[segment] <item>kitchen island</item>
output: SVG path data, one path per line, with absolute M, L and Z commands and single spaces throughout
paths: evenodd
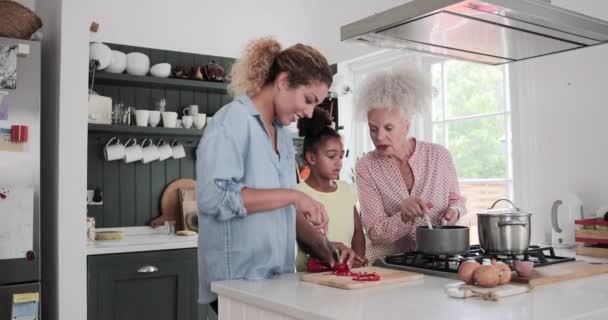
M 482 300 L 478 298 L 458 299 L 448 297 L 444 291 L 444 286 L 456 280 L 431 276 L 426 276 L 421 280 L 409 283 L 354 290 L 342 290 L 299 281 L 298 274 L 285 274 L 271 280 L 259 281 L 227 281 L 212 283 L 212 290 L 219 295 L 220 319 L 346 319 L 350 320 L 363 319 L 513 319 L 521 320 L 530 319 L 608 319 L 608 274 L 537 287 L 531 292 L 504 298 L 495 302 Z M 598 261 L 598 259 L 577 256 L 578 260 Z

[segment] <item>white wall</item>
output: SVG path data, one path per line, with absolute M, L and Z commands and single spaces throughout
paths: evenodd
M 375 50 L 363 45 L 340 43 L 339 26 L 406 2 L 408 0 L 392 0 L 360 1 L 336 0 L 329 1 L 315 0 L 305 0 L 283 1 L 279 0 L 239 1 L 232 0 L 218 1 L 184 0 L 176 2 L 153 0 L 143 2 L 139 0 L 107 0 L 103 1 L 90 1 L 87 11 L 100 23 L 99 40 L 108 42 L 163 49 L 233 57 L 237 57 L 244 44 L 250 39 L 261 36 L 274 35 L 286 46 L 299 42 L 312 45 L 320 49 L 331 63 L 347 60 Z
M 79 0 L 46 0 L 38 2 L 36 8 L 44 23 L 44 39 L 42 43 L 42 133 L 42 210 L 41 214 L 42 226 L 42 283 L 43 319 L 56 320 L 79 320 L 86 319 L 86 221 L 86 168 L 87 96 L 88 24 L 90 20 L 85 13 L 87 2 Z
M 512 77 L 513 134 L 515 185 L 516 198 L 522 207 L 533 210 L 533 238 L 535 242 L 550 240 L 550 211 L 553 201 L 560 199 L 565 192 L 576 192 L 583 201 L 586 214 L 593 213 L 599 206 L 608 204 L 608 133 L 605 129 L 608 118 L 608 108 L 605 104 L 607 97 L 606 83 L 608 83 L 608 44 L 511 64 L 510 69 Z M 600 18 L 608 20 L 608 1 L 553 1 L 553 3 Z
M 36 0 L 13 0 L 20 3 L 28 7 L 33 10 L 37 9 L 36 8 Z

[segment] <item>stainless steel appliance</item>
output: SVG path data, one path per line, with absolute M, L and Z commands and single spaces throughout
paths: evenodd
M 375 266 L 421 273 L 429 275 L 457 279 L 457 272 L 461 263 L 468 259 L 474 259 L 481 263 L 484 258 L 496 259 L 505 262 L 513 269 L 513 262 L 517 260 L 533 261 L 536 268 L 559 263 L 574 261 L 574 258 L 557 256 L 552 247 L 547 247 L 531 246 L 523 255 L 502 255 L 488 254 L 483 251 L 479 245 L 472 245 L 467 253 L 460 255 L 453 256 L 441 255 L 430 255 L 417 252 L 411 252 L 378 259 L 372 264 Z
M 404 4 L 341 27 L 341 40 L 355 41 L 385 48 L 410 50 L 452 58 L 494 65 L 503 64 L 604 43 L 608 41 L 608 22 L 597 19 L 552 5 L 546 2 L 535 0 L 412 0 Z
M 40 201 L 40 108 L 41 68 L 40 43 L 14 39 L 0 38 L 0 48 L 19 46 L 16 62 L 16 85 L 14 89 L 0 86 L 0 92 L 3 96 L 2 111 L 0 119 L 0 182 L 0 266 L 0 320 L 19 319 L 40 319 L 40 305 Z M 15 142 L 14 137 L 9 141 L 6 132 L 12 127 L 27 128 L 27 135 L 23 135 Z M 6 61 L 0 65 L 0 76 L 6 76 Z

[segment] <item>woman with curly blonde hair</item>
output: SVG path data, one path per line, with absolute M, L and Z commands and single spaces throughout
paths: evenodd
M 284 49 L 272 38 L 260 38 L 249 43 L 240 59 L 232 66 L 230 91 L 236 98 L 216 113 L 207 127 L 197 150 L 197 188 L 199 211 L 199 303 L 211 303 L 216 310 L 216 295 L 209 290 L 211 281 L 231 279 L 265 279 L 280 273 L 295 272 L 296 216 L 299 233 L 301 220 L 322 230 L 327 226 L 328 220 L 324 207 L 305 193 L 296 190 L 296 165 L 292 136 L 285 126 L 303 117 L 311 117 L 315 107 L 325 99 L 332 79 L 330 68 L 324 56 L 310 46 L 299 44 Z M 351 264 L 354 254 L 345 251 L 343 256 Z

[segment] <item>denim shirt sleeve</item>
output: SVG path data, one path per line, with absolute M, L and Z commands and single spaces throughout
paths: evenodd
M 244 186 L 242 182 L 244 175 L 244 169 L 243 156 L 234 139 L 222 125 L 216 125 L 209 129 L 203 136 L 197 149 L 197 160 L 196 164 L 197 174 L 197 195 L 200 214 L 212 216 L 221 221 L 229 220 L 238 217 L 244 217 L 247 213 L 240 192 Z

